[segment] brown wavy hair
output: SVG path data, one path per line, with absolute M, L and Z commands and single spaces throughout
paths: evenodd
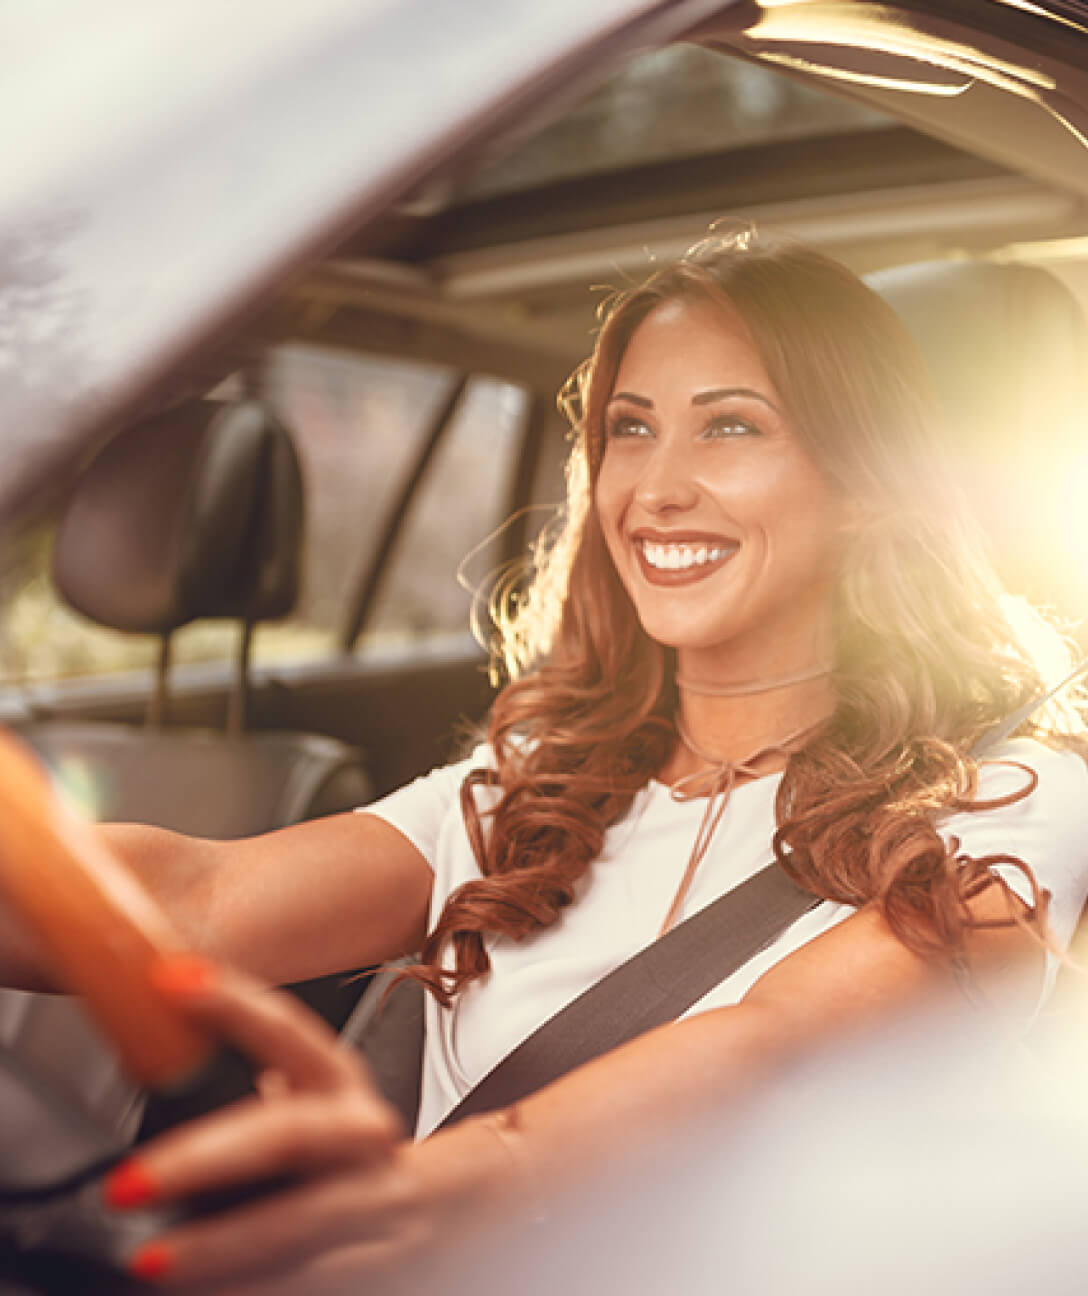
M 965 861 L 945 845 L 934 823 L 937 811 L 989 808 L 1029 794 L 1035 779 L 1028 769 L 1023 790 L 997 804 L 976 801 L 977 765 L 968 752 L 981 734 L 1044 688 L 1042 675 L 1001 608 L 1002 593 L 942 450 L 940 422 L 923 359 L 891 307 L 842 266 L 801 245 L 760 246 L 749 236 L 708 242 L 607 304 L 593 355 L 577 370 L 560 399 L 575 430 L 562 526 L 538 557 L 532 587 L 499 608 L 499 646 L 511 678 L 493 706 L 487 730 L 496 767 L 471 770 L 460 791 L 464 819 L 482 877 L 459 887 L 448 899 L 412 972 L 443 1004 L 490 968 L 484 937 L 495 932 L 518 941 L 549 925 L 576 897 L 610 827 L 666 762 L 676 744 L 674 654 L 645 635 L 610 560 L 591 500 L 604 446 L 603 415 L 625 347 L 640 323 L 660 304 L 680 298 L 712 303 L 742 318 L 809 454 L 846 497 L 864 501 L 869 521 L 849 544 L 835 595 L 834 712 L 788 760 L 777 798 L 773 850 L 782 867 L 812 894 L 857 906 L 875 902 L 903 944 L 929 957 L 958 955 L 972 921 L 968 902 L 994 879 L 988 869 L 999 857 Z M 1037 712 L 1020 730 L 1054 745 L 1084 747 L 1080 707 L 1068 699 Z M 1044 932 L 1044 898 L 1028 866 L 1010 858 L 1032 881 L 1034 925 Z M 481 811 L 478 790 L 493 789 Z

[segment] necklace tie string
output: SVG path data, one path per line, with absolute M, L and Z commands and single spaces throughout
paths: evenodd
M 797 672 L 765 680 L 744 681 L 732 683 L 698 682 L 677 673 L 675 682 L 678 689 L 699 696 L 721 697 L 746 696 L 788 687 L 818 679 L 831 673 L 832 667 L 831 663 L 823 663 Z
M 675 722 L 679 739 L 689 751 L 705 763 L 706 768 L 681 777 L 672 783 L 669 790 L 672 800 L 683 803 L 707 795 L 707 802 L 685 870 L 658 934 L 662 936 L 675 926 L 692 885 L 699 866 L 706 855 L 739 777 L 756 779 L 762 777 L 758 766 L 768 755 L 791 755 L 799 738 L 811 732 L 813 725 L 804 726 L 751 752 L 740 760 L 732 761 L 702 750 L 691 738 L 681 716 L 677 714 Z M 676 683 L 679 689 L 705 696 L 742 696 L 787 687 L 819 678 L 830 673 L 830 665 L 820 666 L 767 681 L 754 681 L 728 685 L 696 684 L 677 674 Z

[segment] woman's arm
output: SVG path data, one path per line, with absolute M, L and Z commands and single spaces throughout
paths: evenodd
M 256 1276 L 264 1267 L 298 1264 L 324 1254 L 321 1265 L 347 1264 L 376 1271 L 458 1234 L 465 1222 L 537 1195 L 545 1200 L 642 1143 L 692 1130 L 703 1115 L 723 1112 L 794 1053 L 900 1011 L 947 978 L 901 945 L 875 912 L 862 912 L 812 941 L 766 974 L 740 1003 L 660 1028 L 574 1072 L 508 1111 L 469 1120 L 420 1144 L 400 1142 L 387 1157 L 359 1156 L 352 1149 L 381 1107 L 355 1079 L 331 1103 L 324 1093 L 319 1104 L 293 1065 L 302 1034 L 312 1043 L 314 1024 L 279 1006 L 279 996 L 257 995 L 228 975 L 180 995 L 198 1021 L 253 1049 L 255 1020 L 266 1023 L 259 1040 L 263 1063 L 288 1073 L 292 1092 L 270 1101 L 228 1111 L 195 1126 L 175 1131 L 141 1153 L 140 1165 L 154 1198 L 166 1200 L 264 1175 L 303 1172 L 304 1183 L 245 1209 L 180 1228 L 163 1237 L 142 1259 L 182 1281 Z M 1041 958 L 1041 951 L 1018 929 L 977 932 L 970 953 L 980 976 L 1016 958 Z M 1006 913 L 1005 900 L 995 894 L 984 900 L 990 912 Z M 338 1262 L 325 1254 L 346 1247 Z
M 140 826 L 118 825 L 103 829 L 113 849 L 138 875 L 195 950 L 243 969 L 271 983 L 282 983 L 382 962 L 419 949 L 424 935 L 433 874 L 420 852 L 398 831 L 374 815 L 346 813 L 293 826 L 256 837 L 227 841 L 195 839 Z
M 349 813 L 312 821 L 253 838 L 225 841 L 204 840 L 141 825 L 107 825 L 99 829 L 116 855 L 133 870 L 193 950 L 245 969 L 265 980 L 280 983 L 382 962 L 419 948 L 423 938 L 433 873 L 421 854 L 401 833 L 373 815 Z M 21 931 L 13 915 L 0 904 L 0 982 L 32 989 L 55 988 L 31 935 Z

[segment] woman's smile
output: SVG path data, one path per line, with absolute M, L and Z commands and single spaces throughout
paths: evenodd
M 686 533 L 669 534 L 646 529 L 632 536 L 632 543 L 643 570 L 644 578 L 651 583 L 668 586 L 693 583 L 704 579 L 716 572 L 733 557 L 739 547 L 735 540 L 722 536 Z

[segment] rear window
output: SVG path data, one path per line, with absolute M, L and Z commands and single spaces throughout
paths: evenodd
M 395 500 L 418 455 L 435 411 L 443 404 L 457 376 L 448 370 L 418 363 L 303 346 L 278 348 L 268 359 L 265 394 L 293 432 L 304 476 L 307 515 L 301 596 L 293 616 L 279 623 L 262 623 L 254 639 L 253 661 L 306 660 L 335 653 L 349 611 L 350 597 L 374 557 Z M 496 567 L 498 548 L 487 540 L 504 519 L 527 400 L 521 388 L 489 378 L 472 377 L 453 420 L 416 493 L 385 568 L 372 615 L 356 651 L 467 630 L 474 590 L 482 590 Z M 159 653 L 158 637 L 119 633 L 99 627 L 66 607 L 54 593 L 48 572 L 54 524 L 45 523 L 10 550 L 0 580 L 0 671 L 9 683 L 154 667 Z M 236 653 L 239 630 L 232 622 L 205 621 L 180 629 L 171 639 L 175 663 L 226 660 Z

